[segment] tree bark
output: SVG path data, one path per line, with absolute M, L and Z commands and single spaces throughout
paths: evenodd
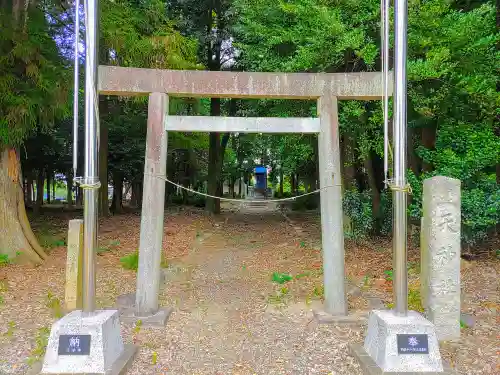
M 121 214 L 123 211 L 123 207 L 122 203 L 123 199 L 123 174 L 119 171 L 115 171 L 113 174 L 113 190 L 112 209 L 111 209 L 114 214 Z
M 8 258 L 15 258 L 19 255 L 20 259 L 36 264 L 40 264 L 47 256 L 39 244 L 32 230 L 26 214 L 21 181 L 21 168 L 19 156 L 15 149 L 9 148 L 0 149 L 0 253 L 8 256 Z
M 67 191 L 67 203 L 68 207 L 71 207 L 73 204 L 72 190 L 73 188 L 73 176 L 71 171 L 68 171 L 66 175 Z
M 142 204 L 142 183 L 140 182 L 133 182 L 132 188 L 131 201 L 131 205 L 132 205 L 137 208 L 140 208 Z
M 279 190 L 280 198 L 282 198 L 284 194 L 284 177 L 283 170 L 284 169 L 280 168 L 279 177 L 280 175 L 280 181 Z
M 219 185 L 221 166 L 220 160 L 221 150 L 220 133 L 213 132 L 209 134 L 209 151 L 208 174 L 207 189 L 209 195 L 215 196 L 219 196 L 220 188 L 219 190 Z M 206 203 L 206 210 L 213 214 L 220 214 L 220 199 L 207 198 Z M 211 108 L 210 112 L 211 116 L 220 116 L 220 98 L 211 98 Z
M 355 142 L 350 134 L 344 134 L 343 141 L 341 146 L 343 170 L 344 172 L 343 184 L 345 189 L 349 190 L 356 187 L 356 179 L 355 156 L 354 150 L 355 146 Z
M 422 128 L 422 145 L 426 148 L 430 150 L 433 150 L 435 146 L 436 136 L 436 127 L 434 126 L 427 126 Z M 432 164 L 422 161 L 422 170 L 425 172 L 431 172 L 433 168 Z
M 371 157 L 367 155 L 364 160 L 364 167 L 367 173 L 368 185 L 369 186 L 372 199 L 372 217 L 377 218 L 379 213 L 380 205 L 380 193 L 378 188 Z
M 51 203 L 51 184 L 52 178 L 51 180 L 52 174 L 49 170 L 47 170 L 46 175 L 46 192 L 47 198 L 46 200 L 48 205 L 49 204 Z M 45 185 L 44 188 L 45 190 Z
M 41 208 L 43 204 L 44 184 L 45 179 L 43 170 L 41 170 L 37 172 L 36 185 L 36 194 L 34 207 L 33 211 L 34 215 L 39 215 L 41 212 Z
M 414 133 L 415 135 L 415 130 L 414 128 L 409 126 L 407 129 L 408 129 L 407 137 L 408 153 L 408 163 L 412 171 L 415 175 L 415 176 L 419 176 L 420 172 L 420 166 L 419 159 L 415 151 L 415 140 Z
M 99 190 L 99 215 L 102 217 L 107 217 L 110 215 L 108 193 L 108 128 L 106 122 L 102 121 L 100 127 L 99 152 L 99 179 L 101 184 L 101 188 Z M 103 107 L 107 107 L 106 99 L 101 99 L 100 103 L 101 107 L 101 113 L 105 110 Z
M 28 206 L 32 206 L 33 200 L 33 179 L 32 174 L 31 172 L 27 174 L 26 183 L 26 205 Z
M 76 198 L 76 206 L 78 207 L 82 207 L 83 203 L 83 191 L 81 187 L 79 185 L 76 190 L 77 191 Z

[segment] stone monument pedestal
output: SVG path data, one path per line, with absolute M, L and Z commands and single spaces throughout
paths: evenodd
M 136 300 L 136 293 L 129 293 L 118 297 L 116 304 L 120 311 L 121 315 L 121 320 L 124 324 L 135 325 L 140 322 L 140 326 L 151 328 L 160 328 L 165 327 L 169 317 L 173 310 L 173 308 L 168 307 L 156 309 L 156 312 L 148 314 L 142 314 L 137 311 L 135 300 Z
M 443 367 L 434 325 L 419 314 L 413 311 L 409 311 L 407 317 L 396 316 L 392 311 L 374 310 L 369 315 L 367 335 L 363 346 L 357 345 L 350 346 L 352 353 L 360 363 L 365 373 L 370 375 L 395 374 L 453 374 Z
M 53 324 L 50 335 L 42 369 L 40 374 L 98 374 L 109 375 L 122 374 L 134 358 L 137 348 L 133 345 L 124 345 L 120 333 L 119 313 L 115 310 L 103 310 L 87 313 L 77 310 L 68 314 Z

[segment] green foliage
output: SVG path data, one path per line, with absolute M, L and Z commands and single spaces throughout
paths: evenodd
M 9 264 L 10 264 L 10 260 L 8 256 L 5 254 L 0 254 L 0 267 L 5 266 Z
M 313 290 L 313 295 L 314 297 L 323 298 L 324 296 L 324 286 L 322 285 L 320 286 L 315 286 Z
M 423 306 L 422 307 L 420 291 L 418 288 L 409 288 L 408 293 L 408 306 L 409 310 L 411 310 L 423 313 L 425 310 Z M 386 303 L 387 307 L 391 310 L 394 306 L 394 303 Z
M 347 236 L 356 240 L 365 238 L 367 236 L 371 233 L 373 226 L 373 221 L 371 197 L 368 191 L 360 192 L 354 189 L 345 191 L 343 199 L 343 208 L 344 212 L 351 220 L 351 227 L 352 225 L 351 233 L 347 233 Z
M 297 211 L 313 210 L 318 208 L 319 204 L 319 195 L 317 194 L 313 194 L 295 199 L 292 203 L 292 210 Z
M 302 272 L 304 273 L 297 274 L 295 277 L 296 280 L 298 280 L 302 278 L 309 277 L 311 273 L 309 272 Z
M 35 6 L 31 5 L 27 7 L 27 14 L 22 14 L 17 20 L 12 13 L 13 9 L 8 6 L 0 9 L 0 21 L 2 28 L 0 35 L 0 145 L 15 146 L 20 146 L 26 137 L 34 133 L 36 129 L 46 129 L 52 125 L 55 120 L 66 115 L 68 107 L 66 88 L 69 82 L 67 64 L 57 47 L 54 38 L 58 31 L 55 24 L 62 13 L 62 9 L 43 2 Z M 22 20 L 26 19 L 24 26 Z
M 353 2 L 336 2 L 335 6 L 319 0 L 303 0 L 272 2 L 261 0 L 237 0 L 234 5 L 241 18 L 234 30 L 238 40 L 237 47 L 241 52 L 241 64 L 253 71 L 323 71 L 344 64 L 346 49 L 362 63 L 372 67 L 378 51 L 375 42 L 366 30 L 371 23 L 378 22 L 377 2 L 371 1 L 358 5 Z M 355 21 L 350 17 L 357 18 L 356 23 L 348 21 Z M 362 25 L 360 17 L 364 17 Z M 358 27 L 349 27 L 355 24 Z
M 112 241 L 110 241 L 107 245 L 99 247 L 96 252 L 97 254 L 101 254 L 114 250 L 120 243 L 120 241 L 116 240 Z
M 6 337 L 11 338 L 14 334 L 15 331 L 17 327 L 16 328 L 16 323 L 13 321 L 9 321 L 7 324 L 7 328 L 8 328 L 5 334 Z
M 123 269 L 133 270 L 137 271 L 138 267 L 139 256 L 139 252 L 137 251 L 127 256 L 120 258 L 120 262 L 122 265 Z
M 282 305 L 286 304 L 287 298 L 289 293 L 289 289 L 285 287 L 282 287 L 273 295 L 268 296 L 268 303 L 278 305 Z
M 50 333 L 50 327 L 43 327 L 38 329 L 35 339 L 35 347 L 31 351 L 30 355 L 27 359 L 27 364 L 30 366 L 43 359 L 47 346 Z
M 293 276 L 290 276 L 292 275 L 286 273 L 282 273 L 274 272 L 272 275 L 272 281 L 277 283 L 279 284 L 283 284 L 289 281 L 293 280 Z
M 387 281 L 393 281 L 393 270 L 385 270 L 384 273 L 385 277 Z
M 495 190 L 488 190 L 484 184 L 482 188 L 477 188 L 464 191 L 462 195 L 462 237 L 467 244 L 472 245 L 479 241 L 486 240 L 488 236 L 495 228 L 500 221 L 500 187 L 497 186 Z
M 63 316 L 63 312 L 62 305 L 60 299 L 53 295 L 50 289 L 47 293 L 45 306 L 50 309 L 54 317 L 58 319 L 62 317 Z

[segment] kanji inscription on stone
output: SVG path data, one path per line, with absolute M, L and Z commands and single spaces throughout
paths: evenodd
M 427 334 L 397 334 L 397 340 L 398 354 L 429 354 L 428 338 Z
M 90 349 L 91 335 L 60 335 L 59 338 L 58 355 L 90 355 Z

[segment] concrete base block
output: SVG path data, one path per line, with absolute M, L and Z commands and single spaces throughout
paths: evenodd
M 78 310 L 72 312 L 53 324 L 51 331 L 43 364 L 40 374 L 98 374 L 102 375 L 121 374 L 132 361 L 137 349 L 135 346 L 124 346 L 120 333 L 119 313 L 115 310 L 103 310 L 88 314 Z
M 154 314 L 145 316 L 141 316 L 137 315 L 135 307 L 131 307 L 133 308 L 123 309 L 121 317 L 121 321 L 126 324 L 137 325 L 140 320 L 141 327 L 161 328 L 165 326 L 170 315 L 172 313 L 173 309 L 169 307 L 165 308 L 161 308 Z
M 351 314 L 347 315 L 332 315 L 328 313 L 321 309 L 313 309 L 313 313 L 316 320 L 319 324 L 324 324 L 355 325 L 360 325 L 366 323 L 368 318 L 368 311 L 356 311 Z
M 370 313 L 368 324 L 368 329 L 363 348 L 367 354 L 381 371 L 380 374 L 417 373 L 443 373 L 443 366 L 434 325 L 419 314 L 413 311 L 409 311 L 407 317 L 396 316 L 393 311 L 381 310 L 375 310 Z M 362 360 L 368 361 L 367 357 Z
M 456 372 L 450 368 L 446 366 L 444 367 L 442 372 L 415 372 L 417 371 L 403 372 L 400 371 L 396 372 L 384 372 L 367 353 L 362 344 L 349 344 L 350 353 L 358 362 L 364 375 L 434 375 L 438 374 L 445 375 L 456 375 Z
M 136 296 L 135 293 L 130 293 L 122 295 L 121 295 L 117 297 L 116 307 L 121 311 L 121 310 L 131 308 L 136 305 L 135 304 L 135 300 Z

